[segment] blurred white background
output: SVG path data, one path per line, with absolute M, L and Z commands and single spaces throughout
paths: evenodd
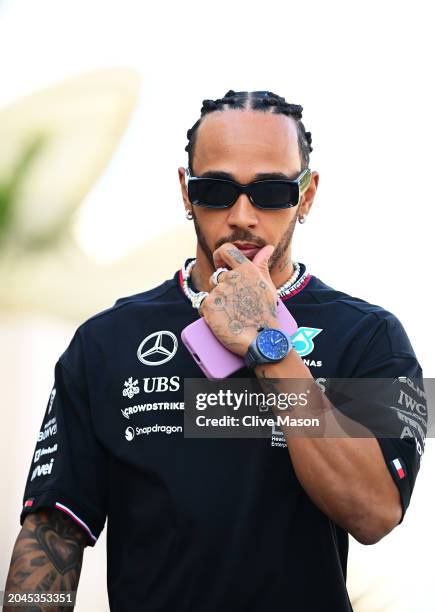
M 303 121 L 313 138 L 312 168 L 320 172 L 319 190 L 307 223 L 296 228 L 293 255 L 326 283 L 391 310 L 404 324 L 427 378 L 435 376 L 432 290 L 434 198 L 431 186 L 434 130 L 433 61 L 433 6 L 430 2 L 372 1 L 353 3 L 343 1 L 217 2 L 148 3 L 132 1 L 0 0 L 0 110 L 19 98 L 76 76 L 106 68 L 123 67 L 132 69 L 141 81 L 140 95 L 130 123 L 112 159 L 78 208 L 71 235 L 82 266 L 103 284 L 84 289 L 76 275 L 64 273 L 62 291 L 75 295 L 64 308 L 56 275 L 41 294 L 31 283 L 0 290 L 0 364 L 3 444 L 0 449 L 2 493 L 0 536 L 0 584 L 4 583 L 16 534 L 24 484 L 52 381 L 53 366 L 79 322 L 128 292 L 141 291 L 173 275 L 185 256 L 193 255 L 193 227 L 185 222 L 176 169 L 186 163 L 186 131 L 197 120 L 203 99 L 222 97 L 228 89 L 241 90 L 269 89 L 304 107 Z M 435 452 L 430 439 L 411 505 L 402 525 L 375 547 L 364 547 L 352 542 L 349 564 L 349 590 L 357 612 L 429 612 L 435 610 L 435 584 L 432 577 L 435 538 L 431 525 L 435 497 L 432 473 L 435 466 Z M 103 533 L 96 547 L 86 551 L 77 606 L 78 612 L 108 610 L 105 588 L 105 537 Z M 152 253 L 158 248 L 164 259 L 158 267 Z M 29 259 L 28 270 L 40 269 Z M 185 241 L 173 244 L 180 235 Z

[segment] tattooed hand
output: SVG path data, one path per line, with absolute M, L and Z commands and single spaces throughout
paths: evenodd
M 247 351 L 249 345 L 256 336 L 260 327 L 278 327 L 276 306 L 277 302 L 277 293 L 268 270 L 268 261 L 273 251 L 273 245 L 267 245 L 258 252 L 252 261 L 231 243 L 225 243 L 215 251 L 213 255 L 215 267 L 227 267 L 229 271 L 220 273 L 218 284 L 203 301 L 199 311 L 214 334 L 228 349 L 239 355 L 244 356 Z

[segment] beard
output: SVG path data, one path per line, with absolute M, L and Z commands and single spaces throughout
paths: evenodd
M 285 231 L 282 235 L 269 260 L 268 265 L 269 273 L 286 252 L 291 242 L 297 218 L 297 208 L 296 213 L 290 222 Z M 248 231 L 238 229 L 231 234 L 218 240 L 216 243 L 214 250 L 226 242 L 233 243 L 237 241 L 242 241 L 251 242 L 260 247 L 264 247 L 268 243 L 252 234 Z M 194 225 L 198 243 L 205 255 L 212 269 L 215 269 L 213 257 L 213 252 L 208 245 L 204 235 L 199 224 L 193 206 L 192 213 Z
M 194 225 L 198 243 L 205 255 L 212 269 L 215 269 L 213 257 L 213 253 L 208 246 L 204 235 L 199 225 L 193 206 L 192 207 L 192 213 Z

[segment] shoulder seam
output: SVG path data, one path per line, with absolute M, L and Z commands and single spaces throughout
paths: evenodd
M 382 314 L 386 315 L 384 314 L 395 316 L 393 313 L 378 305 L 369 303 L 368 301 L 344 293 L 330 288 L 332 292 L 336 292 L 342 295 L 333 301 L 336 303 L 341 303 L 346 306 L 357 311 L 362 313 L 366 315 L 374 315 L 378 319 L 382 320 Z M 311 289 L 306 289 L 305 294 L 309 293 L 310 295 L 317 304 L 323 304 L 324 302 L 319 299 Z M 367 307 L 368 306 L 372 309 L 368 311 L 357 303 L 349 303 L 348 299 L 349 300 L 357 300 Z
M 410 359 L 420 366 L 420 365 L 415 355 L 411 354 L 411 353 L 395 351 L 391 351 L 388 356 L 388 358 L 406 359 Z M 385 361 L 385 357 L 369 363 L 369 367 L 375 366 L 379 363 L 381 363 Z
M 347 294 L 343 295 L 343 292 L 339 292 L 331 288 L 331 291 L 342 294 L 340 295 L 342 296 L 334 300 L 335 303 L 339 302 L 344 304 L 344 305 L 357 310 L 361 312 L 363 309 L 359 307 L 355 304 L 352 304 L 346 301 L 349 298 L 354 300 L 359 299 L 354 297 Z M 319 299 L 311 289 L 309 289 L 305 292 L 310 294 L 315 301 L 319 304 L 325 303 Z M 362 300 L 364 304 L 366 304 L 369 306 L 376 307 L 376 305 L 369 304 L 369 302 Z M 375 310 L 365 314 L 376 314 Z
M 123 302 L 118 304 L 116 303 L 112 306 L 90 317 L 85 321 L 79 325 L 78 330 L 79 330 L 88 322 L 99 318 L 109 314 L 121 308 L 130 304 L 139 301 L 132 298 L 126 298 Z M 170 284 L 166 286 L 162 286 L 161 291 L 154 294 L 148 298 L 144 298 L 140 301 L 148 301 L 156 297 L 160 297 L 174 287 L 174 285 L 170 286 L 174 279 L 168 279 L 161 285 L 166 285 L 166 282 Z M 158 288 L 158 286 L 148 291 L 150 292 Z M 118 299 L 124 299 L 123 297 Z
M 334 300 L 336 302 L 341 302 L 348 306 L 357 310 L 361 312 L 361 308 L 354 304 L 350 304 L 345 301 L 347 299 L 360 299 L 345 293 L 341 291 L 336 290 L 325 283 L 319 279 L 315 275 L 311 274 L 311 277 L 309 282 L 303 291 L 303 295 L 309 294 L 317 304 L 323 304 L 324 302 L 319 299 L 316 295 L 314 291 L 310 288 L 311 282 L 315 279 L 319 281 L 324 287 L 332 292 L 340 295 L 341 296 Z M 375 306 L 370 304 L 364 300 L 360 300 L 368 305 Z

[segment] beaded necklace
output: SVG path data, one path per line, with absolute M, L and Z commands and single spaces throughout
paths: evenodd
M 301 265 L 297 262 L 292 262 L 294 268 L 294 272 L 290 278 L 282 285 L 277 289 L 277 293 L 280 298 L 286 297 L 298 291 L 301 285 L 307 280 L 308 274 L 307 269 L 301 275 Z M 197 292 L 193 291 L 189 286 L 189 281 L 192 269 L 196 262 L 196 259 L 193 259 L 186 265 L 186 262 L 181 269 L 182 283 L 182 288 L 186 296 L 190 299 L 193 307 L 198 308 L 198 306 L 208 293 L 203 291 Z

